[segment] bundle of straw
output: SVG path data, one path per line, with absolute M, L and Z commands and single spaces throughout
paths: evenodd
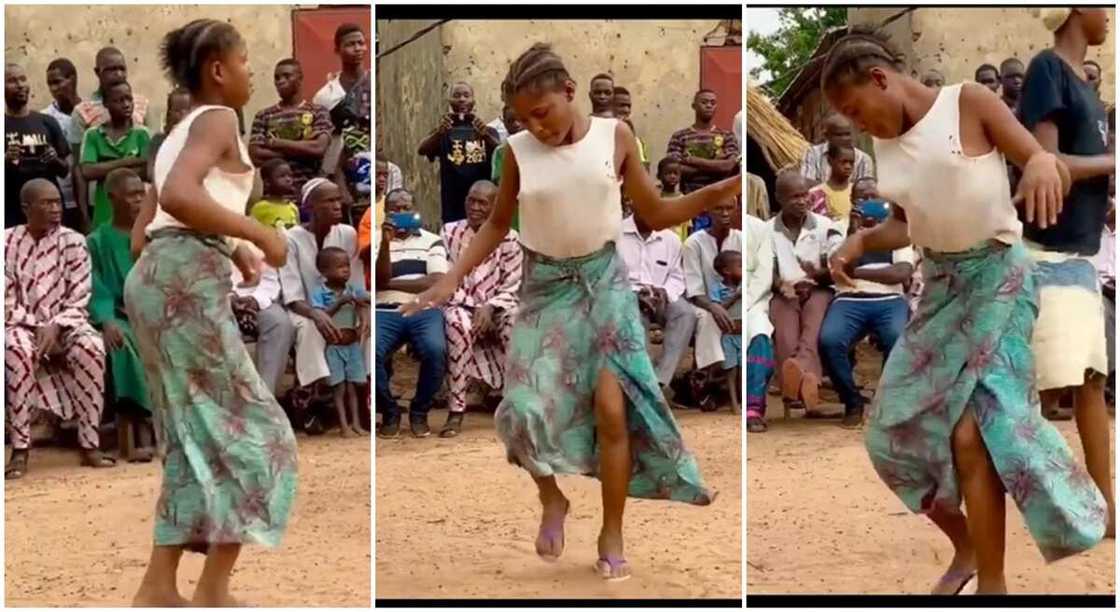
M 779 111 L 775 108 L 757 87 L 749 86 L 747 90 L 747 130 L 749 137 L 758 142 L 770 167 L 777 170 L 800 162 L 810 145 Z

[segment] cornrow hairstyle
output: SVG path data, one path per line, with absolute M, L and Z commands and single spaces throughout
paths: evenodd
M 836 42 L 826 57 L 821 75 L 821 85 L 824 90 L 838 84 L 845 83 L 861 84 L 868 79 L 868 71 L 875 66 L 902 73 L 904 67 L 903 56 L 894 46 L 886 33 L 871 26 L 857 25 L 849 28 L 849 33 Z
M 198 19 L 165 35 L 161 47 L 161 65 L 167 75 L 174 83 L 195 93 L 201 90 L 205 63 L 215 57 L 225 53 L 242 43 L 242 37 L 231 24 L 211 19 Z
M 629 90 L 622 86 L 615 86 L 613 91 L 613 95 L 616 96 L 620 95 L 624 95 L 631 96 Z
M 979 81 L 981 73 L 985 71 L 990 71 L 994 73 L 997 79 L 999 78 L 1000 74 L 998 68 L 990 64 L 985 63 L 977 68 L 974 74 L 974 80 Z
M 854 158 L 855 147 L 852 145 L 840 145 L 833 142 L 828 142 L 827 152 L 828 158 L 833 158 L 845 152 L 850 151 Z
M 47 68 L 47 72 L 58 70 L 62 74 L 64 78 L 71 78 L 77 75 L 76 67 L 74 65 L 68 58 L 58 58 L 51 61 Z
M 349 259 L 349 255 L 345 249 L 333 246 L 328 246 L 320 249 L 316 257 L 316 266 L 318 270 L 322 271 L 334 258 L 341 257 Z
M 502 83 L 502 101 L 509 104 L 517 93 L 524 90 L 538 91 L 543 89 L 560 90 L 571 78 L 561 59 L 552 49 L 551 45 L 546 43 L 536 43 L 518 57 L 510 66 L 506 76 Z
M 352 23 L 345 23 L 338 26 L 334 35 L 334 40 L 335 50 L 339 49 L 342 41 L 346 36 L 355 32 L 364 34 L 364 32 L 359 25 Z
M 288 164 L 287 160 L 282 158 L 275 158 L 265 161 L 260 167 L 260 171 L 262 179 L 271 179 L 275 173 L 280 167 L 289 165 Z

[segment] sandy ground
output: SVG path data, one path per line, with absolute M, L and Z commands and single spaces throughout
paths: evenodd
M 160 480 L 158 464 L 124 464 L 108 471 L 79 468 L 76 450 L 34 449 L 27 477 L 5 486 L 5 587 L 8 606 L 113 607 L 128 606 L 144 571 L 150 550 L 153 512 Z M 234 595 L 251 605 L 271 607 L 370 607 L 370 487 L 369 438 L 344 440 L 330 433 L 314 438 L 299 436 L 300 480 L 295 510 L 283 546 L 272 552 L 254 546 L 245 550 L 233 578 Z M 182 563 L 179 582 L 181 591 L 189 598 L 203 563 L 201 555 L 187 554 Z
M 747 443 L 747 593 L 889 593 L 926 594 L 952 558 L 952 547 L 931 522 L 908 511 L 875 474 L 863 446 L 861 432 L 841 429 L 838 420 L 804 420 L 796 410 L 788 421 L 783 418 L 780 398 L 772 397 L 768 407 L 769 432 L 749 435 Z M 1095 549 L 1047 567 L 1012 502 L 1008 501 L 1006 568 L 1009 591 L 1016 593 L 1107 594 L 1114 592 L 1115 564 L 1115 540 L 1106 540 Z M 1074 424 L 1070 421 L 1056 423 L 1078 458 L 1083 460 Z M 873 378 L 871 368 L 863 367 L 856 381 L 865 384 Z M 975 591 L 975 581 L 965 591 Z
M 456 439 L 415 439 L 407 434 L 407 422 L 400 440 L 376 440 L 377 491 L 376 590 L 377 598 L 741 598 L 741 420 L 726 409 L 710 414 L 688 411 L 676 413 L 688 446 L 696 454 L 707 484 L 719 492 L 713 505 L 702 507 L 660 501 L 628 500 L 626 518 L 627 555 L 635 576 L 629 581 L 607 584 L 592 572 L 601 513 L 598 481 L 581 477 L 562 477 L 561 486 L 573 504 L 566 531 L 566 551 L 556 565 L 543 562 L 533 552 L 540 511 L 535 488 L 524 471 L 507 464 L 489 413 L 469 413 L 463 433 Z M 436 432 L 446 419 L 446 411 L 434 411 L 429 419 Z

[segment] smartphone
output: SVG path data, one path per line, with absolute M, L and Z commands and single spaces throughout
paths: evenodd
M 396 229 L 404 231 L 412 231 L 422 228 L 420 213 L 410 212 L 396 212 L 388 215 L 390 221 Z

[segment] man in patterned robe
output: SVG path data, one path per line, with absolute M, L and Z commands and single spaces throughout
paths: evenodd
M 466 396 L 470 380 L 482 380 L 493 390 L 500 390 L 504 383 L 503 372 L 517 306 L 522 273 L 522 250 L 515 231 L 511 230 L 496 250 L 466 278 L 444 308 L 444 315 L 447 341 L 450 396 L 448 420 L 440 433 L 440 437 L 453 437 L 459 433 L 466 410 Z M 489 181 L 478 181 L 469 189 L 465 204 L 467 219 L 446 224 L 441 232 L 451 266 L 464 254 L 468 245 L 490 214 L 497 196 L 497 187 Z
M 99 428 L 104 396 L 105 352 L 102 339 L 90 323 L 88 309 L 91 293 L 91 262 L 85 238 L 77 232 L 61 226 L 61 197 L 57 187 L 44 179 L 34 179 L 23 186 L 20 197 L 28 222 L 5 231 L 5 359 L 9 429 L 13 451 L 5 472 L 5 479 L 18 479 L 26 474 L 31 438 L 32 410 L 47 410 L 65 421 L 77 417 L 82 465 L 100 468 L 116 465 L 112 459 L 102 456 L 99 450 Z

